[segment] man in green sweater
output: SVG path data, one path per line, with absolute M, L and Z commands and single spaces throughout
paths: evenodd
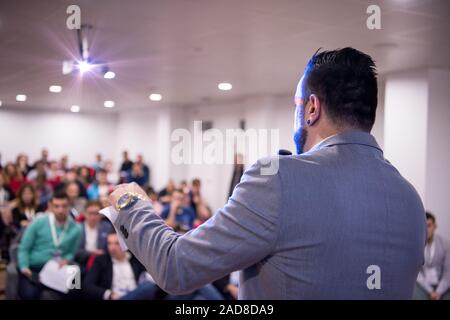
M 19 285 L 19 294 L 22 299 L 39 299 L 45 287 L 39 281 L 39 273 L 46 263 L 52 259 L 56 259 L 61 267 L 73 260 L 81 239 L 81 226 L 72 219 L 69 214 L 69 201 L 66 193 L 55 193 L 49 202 L 49 212 L 43 216 L 36 218 L 26 229 L 20 243 L 18 253 L 18 266 L 21 274 Z

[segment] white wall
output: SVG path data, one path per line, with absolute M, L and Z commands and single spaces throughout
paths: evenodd
M 428 71 L 429 90 L 428 101 L 429 109 L 427 121 L 428 125 L 426 177 L 425 194 L 425 202 L 426 208 L 435 214 L 438 222 L 438 232 L 444 235 L 450 240 L 450 140 L 450 70 L 439 70 L 433 69 Z
M 48 148 L 50 159 L 59 160 L 62 155 L 68 154 L 70 164 L 83 163 L 94 163 L 96 152 L 101 152 L 105 158 L 114 159 L 116 146 L 116 116 L 110 115 L 101 115 L 46 112 L 22 111 L 0 110 L 0 151 L 3 165 L 6 161 L 15 161 L 15 157 L 22 152 L 28 153 L 32 163 L 39 158 L 42 148 Z
M 438 221 L 440 233 L 446 237 L 450 236 L 450 173 L 449 169 L 450 159 L 450 145 L 449 141 L 450 133 L 450 70 L 423 69 L 413 71 L 396 73 L 387 76 L 386 83 L 385 108 L 385 130 L 384 134 L 386 158 L 392 162 L 404 177 L 412 183 L 419 193 L 426 209 L 434 213 Z
M 390 75 L 386 81 L 385 98 L 385 119 L 384 123 L 385 131 L 385 156 L 400 172 L 404 176 L 413 184 L 422 198 L 425 199 L 425 180 L 427 127 L 428 99 L 428 89 L 427 78 L 423 76 L 423 71 L 413 71 Z

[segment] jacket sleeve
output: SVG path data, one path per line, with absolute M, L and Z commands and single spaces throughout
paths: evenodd
M 105 272 L 105 268 L 102 262 L 103 256 L 98 256 L 95 260 L 91 268 L 87 273 L 84 282 L 84 290 L 87 296 L 93 299 L 102 300 L 104 296 L 106 290 L 111 288 L 104 288 L 100 286 L 100 277 L 101 273 Z
M 436 290 L 437 293 L 441 295 L 445 293 L 450 287 L 450 252 L 449 243 L 445 240 L 443 240 L 442 243 L 444 251 L 444 262 L 441 279 Z
M 128 236 L 125 241 L 129 249 L 146 268 L 158 285 L 165 291 L 172 294 L 181 294 L 188 293 L 228 274 L 234 271 L 246 268 L 260 261 L 271 253 L 275 247 L 278 234 L 278 215 L 280 211 L 281 199 L 281 184 L 278 172 L 272 175 L 261 175 L 262 163 L 257 161 L 244 175 L 241 181 L 237 186 L 227 204 L 206 222 L 197 228 L 183 235 L 178 234 L 168 227 L 156 213 L 149 202 L 139 201 L 133 206 L 120 212 L 118 217 L 114 224 L 117 230 L 127 230 Z
M 32 223 L 26 228 L 23 236 L 20 242 L 18 250 L 18 265 L 20 270 L 30 267 L 29 262 L 30 252 L 36 236 L 36 223 L 40 223 L 37 220 Z

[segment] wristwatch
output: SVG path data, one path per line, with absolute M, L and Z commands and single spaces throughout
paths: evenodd
M 126 192 L 120 196 L 115 205 L 115 208 L 119 211 L 125 208 L 129 207 L 139 200 L 144 200 L 144 199 L 140 194 L 132 192 Z

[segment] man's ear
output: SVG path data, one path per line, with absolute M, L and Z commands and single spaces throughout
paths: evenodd
M 311 94 L 309 97 L 309 101 L 308 108 L 307 117 L 306 122 L 307 120 L 308 125 L 312 126 L 320 117 L 321 113 L 321 103 L 317 96 L 315 94 Z

